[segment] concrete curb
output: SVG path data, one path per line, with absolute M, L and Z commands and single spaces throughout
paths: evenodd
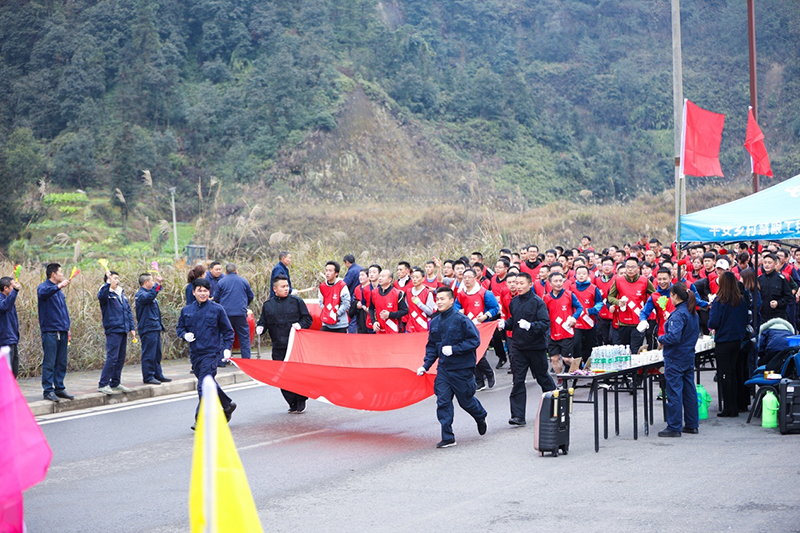
M 158 385 L 144 385 L 136 387 L 132 387 L 133 391 L 128 393 L 117 393 L 110 395 L 97 392 L 76 395 L 74 400 L 62 400 L 57 403 L 46 400 L 41 400 L 27 403 L 35 417 L 52 414 L 136 401 L 144 399 L 178 394 L 184 392 L 197 390 L 197 379 L 193 377 L 184 379 L 176 380 Z M 252 379 L 243 372 L 238 370 L 215 376 L 221 386 L 252 381 Z

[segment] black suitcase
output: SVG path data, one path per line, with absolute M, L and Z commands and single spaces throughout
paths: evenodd
M 560 452 L 567 456 L 569 448 L 570 414 L 572 406 L 572 399 L 573 389 L 560 389 L 554 391 L 543 393 L 535 420 L 534 439 L 534 447 L 542 457 L 546 451 L 557 457 Z
M 794 433 L 800 432 L 800 381 L 787 379 L 781 379 L 779 386 L 779 402 L 778 421 L 779 429 L 781 434 Z

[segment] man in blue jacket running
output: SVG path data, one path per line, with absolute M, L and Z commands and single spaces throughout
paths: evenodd
M 475 396 L 476 385 L 474 372 L 476 364 L 476 351 L 480 344 L 480 337 L 477 329 L 470 319 L 454 310 L 455 295 L 450 287 L 439 287 L 436 292 L 436 305 L 439 313 L 434 316 L 429 325 L 429 336 L 423 366 L 419 367 L 417 374 L 421 376 L 425 374 L 438 358 L 438 367 L 434 385 L 434 392 L 437 398 L 437 416 L 441 426 L 442 440 L 437 444 L 437 448 L 444 448 L 456 445 L 452 424 L 454 416 L 453 397 L 455 396 L 460 406 L 475 419 L 479 434 L 484 435 L 487 429 L 486 420 L 487 412 Z

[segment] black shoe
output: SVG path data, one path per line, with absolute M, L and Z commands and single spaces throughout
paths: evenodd
M 495 368 L 497 369 L 501 369 L 506 364 L 507 360 L 505 359 L 501 359 L 497 364 Z
M 525 419 L 518 417 L 513 417 L 507 422 L 511 425 L 516 426 L 524 426 L 527 424 L 526 423 Z
M 191 430 L 194 431 L 196 430 L 197 421 L 195 419 L 195 421 L 191 426 Z
M 496 382 L 495 376 L 494 372 L 487 377 L 488 385 L 489 389 L 493 388 Z
M 720 417 L 737 417 L 739 416 L 739 412 L 731 413 L 726 412 L 722 411 L 724 412 L 720 412 L 715 416 Z
M 171 378 L 167 378 L 167 377 L 162 376 L 160 377 L 156 377 L 155 379 L 163 383 L 164 382 L 171 382 L 172 380 Z
M 152 378 L 144 382 L 144 384 L 157 385 L 161 385 L 161 381 L 157 380 L 156 378 Z
M 672 431 L 667 429 L 658 432 L 658 436 L 661 437 L 681 437 L 681 432 Z
M 487 430 L 486 417 L 484 417 L 484 418 L 476 420 L 479 435 L 483 435 L 485 434 Z
M 234 412 L 237 407 L 237 405 L 235 402 L 231 402 L 228 408 L 223 410 L 225 411 L 224 412 L 227 422 L 230 422 L 232 413 Z
M 69 394 L 64 390 L 60 390 L 62 391 L 56 391 L 55 394 L 58 398 L 60 398 L 68 400 L 74 400 L 74 396 Z
M 456 445 L 456 443 L 455 439 L 449 439 L 447 440 L 443 440 L 438 443 L 437 443 L 436 447 L 439 448 L 444 448 L 451 447 Z
M 54 392 L 50 392 L 48 393 L 44 393 L 44 399 L 47 400 L 51 401 L 55 403 L 59 403 L 59 399 Z
M 476 392 L 484 390 L 486 387 L 486 383 L 484 382 L 485 383 L 476 384 Z
M 297 414 L 303 413 L 305 411 L 306 407 L 306 400 L 301 400 L 297 402 L 297 404 L 295 412 Z
M 509 368 L 507 372 L 507 374 L 513 374 L 513 372 L 511 368 Z
M 683 427 L 682 431 L 684 432 L 682 433 L 695 434 L 699 434 L 699 428 L 693 428 Z
M 217 367 L 227 367 L 228 365 L 228 363 L 226 362 L 218 362 Z

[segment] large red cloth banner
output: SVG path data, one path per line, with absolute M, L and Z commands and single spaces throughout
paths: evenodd
M 250 377 L 265 384 L 288 390 L 315 399 L 327 400 L 334 405 L 356 409 L 380 411 L 398 409 L 418 402 L 432 395 L 436 366 L 425 376 L 416 376 L 416 369 L 422 365 L 428 336 L 425 332 L 394 335 L 357 335 L 302 330 L 293 332 L 286 361 L 234 359 L 235 364 Z M 486 351 L 496 328 L 496 322 L 477 325 L 482 340 L 477 352 L 480 356 Z

